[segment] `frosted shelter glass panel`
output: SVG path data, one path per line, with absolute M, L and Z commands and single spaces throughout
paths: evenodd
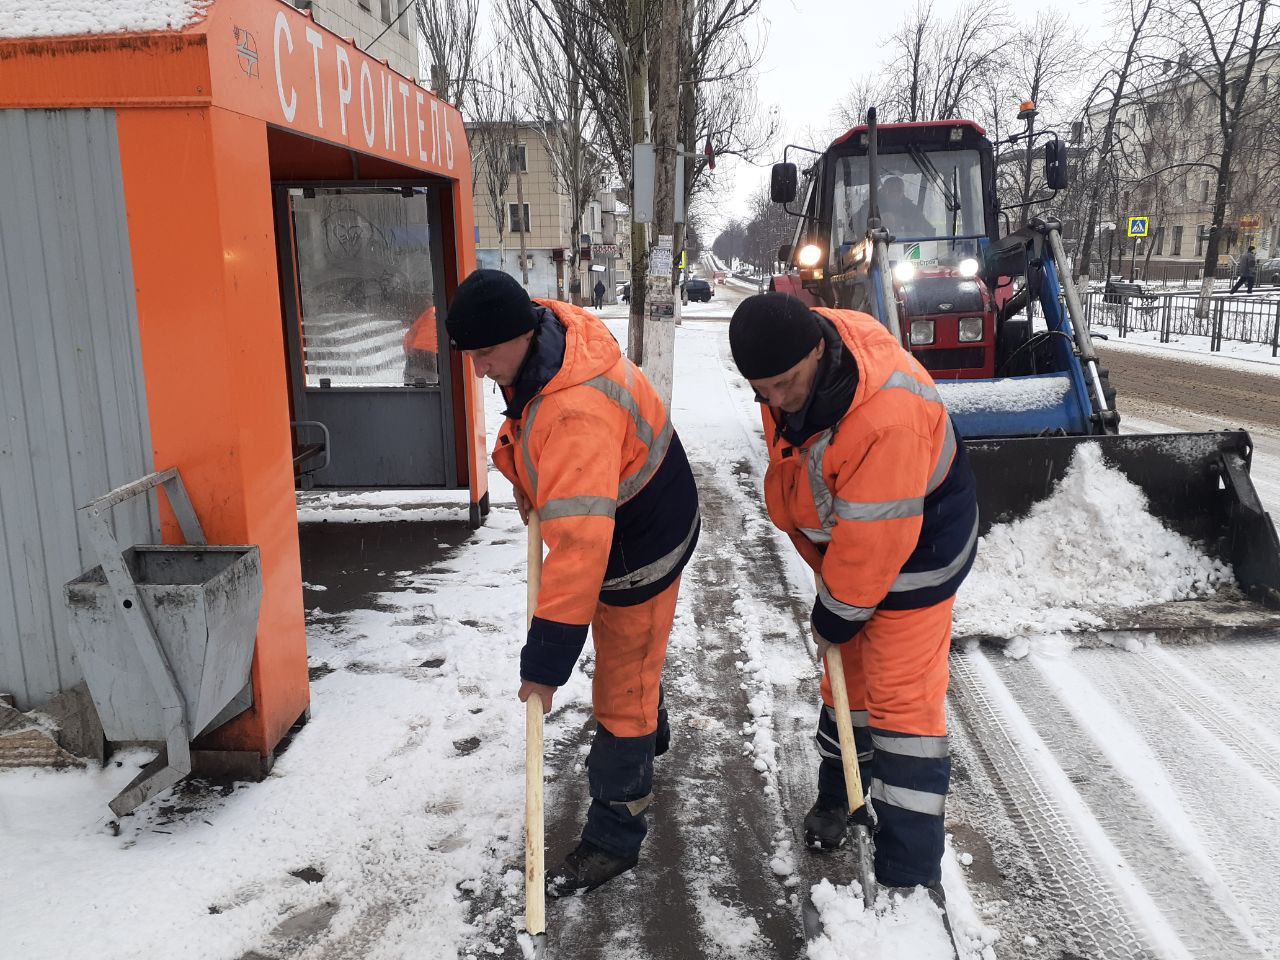
M 323 378 L 333 387 L 434 385 L 440 382 L 438 321 L 436 315 L 432 244 L 439 241 L 430 232 L 428 189 L 416 188 L 407 196 L 398 190 L 367 191 L 319 188 L 293 191 L 292 207 L 297 247 L 304 366 L 307 387 L 320 386 Z

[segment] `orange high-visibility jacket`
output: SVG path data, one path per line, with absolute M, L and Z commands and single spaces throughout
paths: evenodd
M 537 607 L 522 656 L 522 678 L 552 685 L 565 683 L 580 652 L 598 603 L 629 607 L 658 595 L 680 575 L 696 544 L 699 528 L 697 491 L 685 453 L 660 399 L 639 368 L 623 357 L 615 338 L 593 314 L 563 302 L 537 300 L 540 318 L 536 337 L 516 385 L 505 392 L 510 405 L 494 451 L 495 466 L 537 506 L 547 549 Z
M 953 595 L 972 564 L 978 529 L 975 483 L 964 449 L 929 374 L 873 317 L 856 311 L 813 309 L 833 326 L 858 367 L 857 385 L 848 410 L 833 428 L 818 432 L 797 448 L 786 442 L 769 406 L 761 405 L 771 461 L 765 479 L 766 504 L 772 521 L 792 539 L 802 556 L 819 575 L 813 615 L 814 630 L 831 643 L 850 640 L 879 609 L 905 610 L 931 606 Z

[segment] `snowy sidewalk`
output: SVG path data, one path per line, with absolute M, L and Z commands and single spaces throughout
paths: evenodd
M 189 783 L 111 828 L 106 803 L 147 757 L 135 751 L 104 771 L 0 772 L 0 933 L 5 957 L 108 960 L 178 955 L 195 960 L 456 960 L 521 956 L 523 707 L 514 698 L 523 625 L 525 536 L 505 481 L 491 473 L 493 511 L 481 531 L 466 531 L 464 510 L 433 495 L 304 496 L 302 509 L 314 713 L 265 782 L 225 791 Z M 1280 950 L 1280 837 L 1278 638 L 1165 647 L 1136 636 L 1121 646 L 1077 648 L 1071 637 L 1046 633 L 1008 650 L 975 644 L 954 652 L 951 715 L 954 772 L 947 813 L 953 844 L 944 866 L 954 920 L 976 950 L 996 937 L 1000 958 L 1267 957 Z M 814 791 L 817 676 L 805 639 L 811 576 L 766 519 L 760 492 L 763 455 L 758 408 L 728 359 L 724 321 L 692 319 L 679 328 L 673 416 L 698 476 L 704 512 L 704 538 L 686 574 L 666 674 L 674 731 L 672 752 L 658 760 L 653 827 L 640 869 L 595 893 L 549 907 L 550 958 L 692 959 L 805 957 L 798 907 L 814 858 L 797 846 L 799 823 Z M 574 843 L 587 797 L 583 759 L 591 728 L 588 651 L 548 721 L 548 862 Z M 830 917 L 835 941 L 858 944 L 860 956 L 925 957 L 921 929 L 862 912 L 846 897 Z M 974 587 L 1020 589 L 997 567 Z M 968 615 L 981 618 L 986 593 L 975 588 Z M 826 861 L 836 880 L 850 876 L 845 860 Z M 1048 558 L 1042 577 L 1065 577 Z M 1063 517 L 1062 538 L 1082 534 Z M 807 956 L 833 956 L 834 941 Z

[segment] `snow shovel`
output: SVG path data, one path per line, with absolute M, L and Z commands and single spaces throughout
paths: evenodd
M 851 816 L 866 805 L 861 779 L 840 647 L 833 644 L 826 650 L 825 661 L 834 703 L 844 778 Z M 856 822 L 851 829 L 854 857 L 855 878 L 861 886 L 864 903 L 869 905 L 875 901 L 876 893 L 872 840 L 866 824 Z M 807 898 L 803 908 L 803 921 L 807 940 L 812 940 L 823 933 L 821 917 L 811 898 Z
M 525 874 L 526 894 L 525 929 L 531 940 L 534 960 L 542 960 L 545 954 L 545 881 L 543 781 L 543 704 L 540 696 L 531 694 L 526 703 L 526 753 L 525 776 L 526 805 L 525 818 Z M 543 555 L 539 514 L 531 509 L 528 518 L 527 604 L 526 627 L 531 623 L 537 603 L 540 586 Z

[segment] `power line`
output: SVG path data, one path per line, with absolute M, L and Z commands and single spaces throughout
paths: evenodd
M 381 33 L 376 36 L 362 51 L 368 53 L 372 46 L 378 42 L 404 15 L 407 11 L 415 5 L 416 0 L 411 0 L 401 9 L 399 14 L 388 23 Z

